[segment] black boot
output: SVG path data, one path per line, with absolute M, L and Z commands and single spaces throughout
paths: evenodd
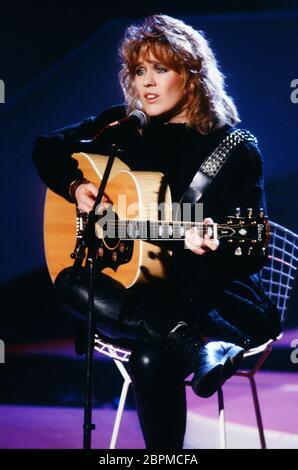
M 169 334 L 167 340 L 167 346 L 172 353 L 181 356 L 189 365 L 191 370 L 194 374 L 192 381 L 192 390 L 199 396 L 207 398 L 214 394 L 223 384 L 223 383 L 235 373 L 240 366 L 244 351 L 244 349 L 231 343 L 227 343 L 222 341 L 203 341 L 202 339 L 194 337 L 189 328 L 186 324 L 182 324 L 179 328 Z

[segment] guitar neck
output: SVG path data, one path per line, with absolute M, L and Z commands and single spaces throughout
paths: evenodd
M 163 221 L 141 220 L 108 220 L 103 226 L 105 234 L 108 238 L 119 238 L 123 240 L 129 239 L 130 240 L 184 240 L 185 238 L 186 231 L 191 228 L 196 227 L 200 236 L 203 237 L 206 233 L 212 239 L 216 240 L 221 237 L 228 237 L 233 235 L 234 231 L 233 225 L 220 225 L 216 223 L 207 224 L 203 223 L 172 221 L 174 222 Z

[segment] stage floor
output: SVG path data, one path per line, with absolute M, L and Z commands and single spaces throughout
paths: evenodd
M 83 417 L 83 408 L 45 406 L 19 405 L 8 404 L 0 406 L 0 449 L 82 449 L 83 435 L 82 431 Z M 298 448 L 297 394 L 298 390 L 298 373 L 287 373 L 262 371 L 257 374 L 257 382 L 268 448 Z M 228 448 L 258 448 L 259 444 L 248 380 L 240 377 L 233 377 L 224 387 L 228 443 Z M 203 399 L 194 395 L 192 391 L 188 386 L 187 396 L 188 400 L 188 421 L 185 442 L 185 448 L 217 448 L 219 435 L 218 428 L 216 395 L 208 399 Z M 129 409 L 125 411 L 119 435 L 117 448 L 136 449 L 144 449 L 144 444 L 135 410 Z M 92 448 L 109 448 L 109 439 L 112 429 L 115 412 L 113 408 L 107 406 L 94 410 L 93 421 L 97 426 L 92 436 Z

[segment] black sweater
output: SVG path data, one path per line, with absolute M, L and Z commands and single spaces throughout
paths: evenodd
M 136 130 L 117 130 L 109 131 L 88 149 L 93 153 L 108 154 L 111 142 L 120 142 L 124 152 L 122 158 L 133 170 L 160 171 L 164 173 L 170 186 L 173 201 L 179 201 L 202 162 L 233 128 L 225 126 L 208 135 L 203 135 L 183 124 L 165 123 L 152 119 L 141 136 Z M 250 288 L 260 289 L 259 276 L 251 276 L 260 270 L 266 260 L 266 256 L 235 256 L 231 247 L 220 243 L 219 250 L 199 256 L 183 248 L 183 243 L 177 242 L 174 251 L 174 259 L 171 280 L 182 295 L 205 299 L 215 298 L 216 293 L 235 286 L 234 281 L 240 280 Z M 263 176 L 263 159 L 257 146 L 249 142 L 237 146 L 229 159 L 205 193 L 201 201 L 204 205 L 204 217 L 212 217 L 214 221 L 224 223 L 228 215 L 234 215 L 236 207 L 240 207 L 244 213 L 247 207 L 256 210 L 262 207 L 266 211 Z M 68 188 L 71 182 L 83 176 L 71 154 L 81 150 L 78 140 L 91 138 L 107 124 L 125 116 L 125 106 L 117 106 L 103 112 L 96 117 L 90 117 L 81 122 L 50 133 L 37 138 L 33 151 L 33 159 L 41 178 L 50 189 L 69 200 Z

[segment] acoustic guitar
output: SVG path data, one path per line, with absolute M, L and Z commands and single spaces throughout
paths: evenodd
M 207 233 L 210 237 L 232 245 L 235 255 L 244 255 L 265 254 L 270 232 L 268 221 L 261 210 L 255 217 L 251 209 L 247 209 L 246 217 L 242 217 L 237 209 L 235 216 L 229 216 L 225 224 L 218 223 L 208 224 L 184 221 L 177 217 L 177 208 L 173 208 L 170 189 L 166 182 L 163 174 L 159 172 L 131 171 L 129 167 L 116 157 L 105 191 L 111 203 L 106 205 L 106 209 L 95 225 L 97 257 L 103 272 L 120 282 L 127 288 L 139 282 L 148 282 L 166 278 L 172 256 L 172 242 L 183 242 L 187 229 L 196 226 L 201 236 Z M 53 281 L 61 270 L 71 265 L 71 258 L 75 257 L 89 215 L 77 211 L 76 206 L 50 190 L 47 190 L 44 214 L 44 239 L 46 259 L 50 275 Z M 72 155 L 76 160 L 85 177 L 99 187 L 108 157 L 95 154 L 77 153 Z

